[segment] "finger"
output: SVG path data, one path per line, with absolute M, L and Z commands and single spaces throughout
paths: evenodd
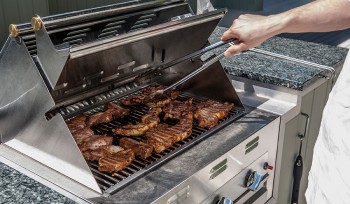
M 227 57 L 230 57 L 238 53 L 247 49 L 247 46 L 245 44 L 241 43 L 239 44 L 237 44 L 233 45 L 226 50 L 224 54 L 226 58 Z
M 230 30 L 228 30 L 225 32 L 224 33 L 221 37 L 222 42 L 223 41 L 235 38 L 238 38 L 237 35 Z

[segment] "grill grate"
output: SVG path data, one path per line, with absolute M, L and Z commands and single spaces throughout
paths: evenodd
M 163 163 L 179 154 L 181 152 L 189 148 L 200 141 L 214 133 L 244 114 L 244 110 L 234 107 L 229 112 L 227 117 L 219 121 L 219 123 L 216 127 L 209 129 L 199 128 L 195 122 L 193 126 L 192 133 L 189 137 L 182 141 L 177 142 L 173 146 L 158 154 L 158 153 L 153 152 L 151 156 L 146 159 L 136 157 L 132 164 L 121 171 L 113 174 L 98 172 L 98 165 L 97 161 L 88 161 L 88 164 L 99 186 L 104 193 L 111 194 L 122 188 L 149 172 Z M 123 118 L 115 120 L 109 123 L 100 124 L 92 128 L 96 134 L 106 134 L 114 137 L 114 144 L 117 145 L 121 136 L 114 134 L 112 130 L 116 127 L 129 123 L 135 123 L 139 121 L 142 115 L 146 114 L 148 107 L 141 105 L 137 106 L 129 107 L 130 111 L 129 115 Z M 103 111 L 103 105 L 85 112 L 86 115 L 91 115 L 98 112 Z M 191 96 L 193 104 L 194 105 L 207 100 Z M 189 96 L 183 94 L 178 97 L 184 100 L 189 98 Z M 143 137 L 133 137 L 133 139 L 139 140 L 143 140 Z M 170 121 L 165 123 L 173 125 Z M 119 102 L 115 100 L 114 103 Z

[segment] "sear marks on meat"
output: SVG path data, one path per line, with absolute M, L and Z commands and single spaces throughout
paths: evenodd
M 74 133 L 76 131 L 86 127 L 86 123 L 87 117 L 85 114 L 82 114 L 78 116 L 68 121 L 67 120 L 67 125 L 71 133 Z
M 157 153 L 159 153 L 163 151 L 171 146 L 176 142 L 183 140 L 188 137 L 192 134 L 193 122 L 193 113 L 191 112 L 183 112 L 181 118 L 177 124 L 173 126 L 172 126 L 165 124 L 161 124 L 156 127 L 151 129 L 145 133 L 147 143 L 152 146 Z
M 126 136 L 139 136 L 143 135 L 146 131 L 158 125 L 160 121 L 159 118 L 159 114 L 161 113 L 161 109 L 159 108 L 152 108 L 141 118 L 141 122 L 140 122 L 136 124 L 130 124 L 119 127 L 118 127 L 113 130 L 115 134 Z
M 102 123 L 112 122 L 111 121 L 113 120 L 113 116 L 111 112 L 107 112 L 108 111 L 104 112 L 99 112 L 94 114 L 90 116 L 89 117 L 87 121 L 87 125 L 91 127 L 92 126 Z
M 146 159 L 147 157 L 151 156 L 153 149 L 153 147 L 147 144 L 133 139 L 127 138 L 124 137 L 119 140 L 119 145 L 124 148 L 126 149 L 130 149 L 134 152 L 136 156 L 140 156 L 142 159 Z
M 133 95 L 127 98 L 122 100 L 121 103 L 126 106 L 131 106 L 136 105 L 143 104 L 145 99 L 153 93 L 160 89 L 162 89 L 162 86 L 150 86 L 146 88 L 142 91 L 142 93 L 135 95 Z
M 118 105 L 110 102 L 110 103 L 105 104 L 104 109 L 106 110 L 103 112 L 99 112 L 92 115 L 87 119 L 87 125 L 89 126 L 93 126 L 102 123 L 106 123 L 110 122 L 114 119 L 120 118 L 125 116 L 129 114 L 129 110 L 121 107 Z
M 113 137 L 102 135 L 96 135 L 92 136 L 85 141 L 79 145 L 80 150 L 83 152 L 89 150 L 94 150 L 98 149 L 103 146 L 112 145 L 113 139 Z
M 162 107 L 167 104 L 172 100 L 176 98 L 180 95 L 180 92 L 175 90 L 162 94 L 156 94 L 156 91 L 166 88 L 166 86 L 160 85 L 153 85 L 155 86 L 150 86 L 143 90 L 142 93 L 135 95 L 129 97 L 121 101 L 122 104 L 126 106 L 131 106 L 135 105 L 144 104 L 148 106 L 149 107 Z
M 88 127 L 84 127 L 86 128 L 83 128 L 72 133 L 72 135 L 74 139 L 78 145 L 89 139 L 90 137 L 94 135 L 94 132 Z
M 106 157 L 103 157 L 99 159 L 99 165 L 98 170 L 102 172 L 113 173 L 117 172 L 123 169 L 129 165 L 130 165 L 133 160 L 135 159 L 135 155 L 133 151 L 130 149 L 126 149 L 128 150 L 121 151 L 114 154 L 111 154 Z
M 141 117 L 141 121 L 144 125 L 145 123 L 149 129 L 150 128 L 156 127 L 159 123 L 160 122 L 159 115 L 162 111 L 162 109 L 160 108 L 151 108 L 145 115 Z
M 177 100 L 172 101 L 167 105 L 163 108 L 163 112 L 165 113 L 164 117 L 164 121 L 165 120 L 171 119 L 180 120 L 181 116 L 183 112 L 188 112 L 192 110 L 192 98 L 189 99 L 185 101 L 181 101 Z
M 158 95 L 154 97 L 145 101 L 146 106 L 151 107 L 162 107 L 170 103 L 171 99 L 166 97 L 167 96 L 162 95 Z
M 114 129 L 114 133 L 118 135 L 129 136 L 140 136 L 144 134 L 149 128 L 146 124 L 138 123 L 140 124 L 134 124 L 136 125 L 130 124 L 120 127 L 118 127 Z
M 144 99 L 145 99 L 146 95 L 144 95 L 140 94 L 142 95 L 137 95 L 131 96 L 127 98 L 122 100 L 121 103 L 126 106 L 132 106 L 142 104 Z
M 122 108 L 122 107 L 114 103 L 110 102 L 104 105 L 105 112 L 108 112 L 112 114 L 113 119 L 116 119 L 129 115 L 129 109 Z
M 89 161 L 93 161 L 101 159 L 99 158 L 107 157 L 112 154 L 114 154 L 124 150 L 125 149 L 119 146 L 111 145 L 106 145 L 108 146 L 103 146 L 98 149 L 94 150 L 88 150 L 84 152 L 83 153 L 84 158 Z
M 155 152 L 160 153 L 171 146 L 174 142 L 174 141 L 171 135 L 164 134 L 159 132 L 154 128 L 146 132 L 146 143 L 150 145 L 154 148 Z
M 217 125 L 220 119 L 222 119 L 227 116 L 229 111 L 232 109 L 233 105 L 232 103 L 226 103 L 228 102 L 222 103 L 212 100 L 208 100 L 199 104 L 196 106 L 196 110 L 194 114 L 194 118 L 198 120 L 198 126 L 204 128 L 211 128 Z

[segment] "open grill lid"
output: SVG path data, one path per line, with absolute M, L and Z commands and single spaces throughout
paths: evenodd
M 72 105 L 82 103 L 84 107 L 93 108 L 104 102 L 119 98 L 143 87 L 135 83 L 134 79 L 156 66 L 191 53 L 205 46 L 208 38 L 224 14 L 225 10 L 219 10 L 195 16 L 186 2 L 174 1 L 143 1 L 137 5 L 133 2 L 43 18 L 33 18 L 34 33 L 26 24 L 18 26 L 10 36 L 0 52 L 1 85 L 0 118 L 1 142 L 97 192 L 102 193 L 96 181 L 66 125 L 63 119 L 79 113 L 81 106 L 77 105 L 66 116 L 64 111 L 47 116 L 50 111 L 68 109 Z M 219 62 L 185 83 L 181 88 L 188 93 L 217 100 L 233 102 L 237 107 L 243 107 L 232 85 Z M 156 76 L 150 75 L 150 83 L 156 82 L 167 85 L 179 79 L 202 64 L 199 58 L 192 61 L 184 62 L 168 69 Z M 98 95 L 115 90 L 119 93 L 99 100 Z

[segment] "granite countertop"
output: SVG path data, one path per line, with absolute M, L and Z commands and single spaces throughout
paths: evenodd
M 69 199 L 36 181 L 19 172 L 4 164 L 0 162 L 0 203 L 5 203 L 7 204 L 12 203 L 16 204 L 21 203 L 75 203 Z
M 221 61 L 226 72 L 230 75 L 247 78 L 253 80 L 290 88 L 302 91 L 305 88 L 320 77 L 325 75 L 325 71 L 314 67 L 302 65 L 292 62 L 271 57 L 264 55 L 251 52 L 245 52 L 230 58 L 226 58 Z M 348 49 L 325 45 L 278 37 L 272 37 L 256 48 L 279 54 L 328 66 L 334 66 L 344 60 L 347 54 Z M 217 27 L 208 40 L 212 43 L 219 41 L 222 34 L 228 28 Z M 204 60 L 214 54 L 218 54 L 227 49 L 223 47 L 207 53 L 201 58 Z

